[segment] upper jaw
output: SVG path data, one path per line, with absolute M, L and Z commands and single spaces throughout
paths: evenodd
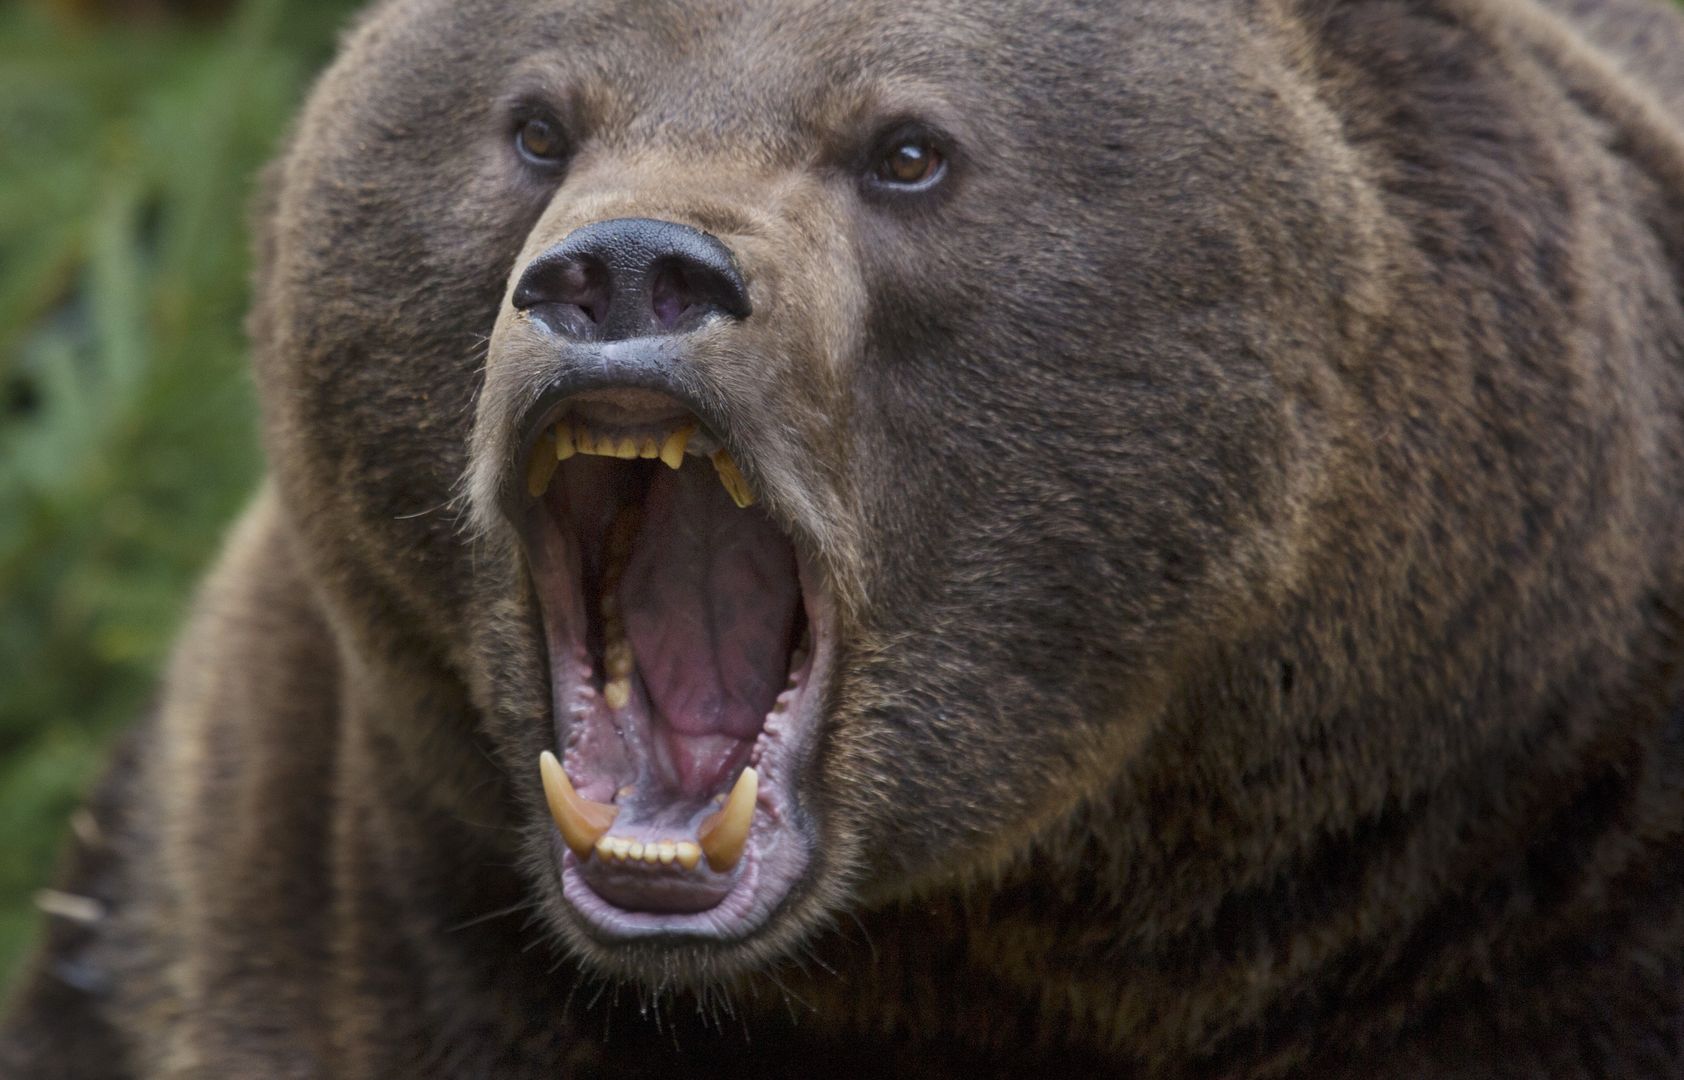
M 543 778 L 555 826 L 547 842 L 573 928 L 602 945 L 641 938 L 725 942 L 751 937 L 804 890 L 817 863 L 816 824 L 802 779 L 812 764 L 837 645 L 831 592 L 794 531 L 775 521 L 751 481 L 752 461 L 737 465 L 723 421 L 693 386 L 646 375 L 642 378 L 569 378 L 536 396 L 515 431 L 522 453 L 507 489 L 537 595 L 550 674 L 552 719 Z M 668 700 L 662 708 L 638 669 L 638 651 L 684 666 L 685 643 L 656 643 L 636 634 L 637 607 L 683 591 L 681 585 L 622 585 L 628 567 L 659 580 L 668 543 L 680 557 L 692 552 L 655 525 L 615 553 L 615 528 L 638 513 L 638 489 L 651 505 L 659 499 L 695 506 L 755 563 L 781 531 L 795 581 L 780 588 L 799 597 L 800 640 L 791 640 L 781 688 L 754 687 L 734 708 L 695 716 Z M 740 665 L 752 677 L 769 670 L 761 637 L 749 634 L 752 655 Z M 618 490 L 600 486 L 615 471 L 628 471 Z M 722 586 L 703 580 L 701 609 Z M 752 731 L 743 718 L 765 706 Z M 613 598 L 634 606 L 618 612 Z

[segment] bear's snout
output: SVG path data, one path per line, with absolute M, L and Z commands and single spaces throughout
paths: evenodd
M 575 341 L 607 341 L 672 334 L 692 329 L 717 313 L 740 319 L 751 312 L 746 286 L 731 251 L 718 239 L 695 228 L 670 221 L 633 217 L 598 221 L 582 226 L 532 260 L 521 275 L 512 297 L 513 305 L 552 332 Z

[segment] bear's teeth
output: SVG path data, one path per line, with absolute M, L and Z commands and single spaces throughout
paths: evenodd
M 680 469 L 691 438 L 698 428 L 694 422 L 680 426 L 659 439 L 653 435 L 615 435 L 591 432 L 583 425 L 561 420 L 546 437 L 546 446 L 554 460 L 565 460 L 577 454 L 625 459 L 659 459 L 671 469 Z M 722 448 L 708 454 L 723 486 L 739 508 L 745 508 L 757 502 L 757 497 L 728 452 Z M 546 468 L 535 456 L 529 471 L 529 487 L 536 485 L 539 472 Z M 542 481 L 547 486 L 547 472 Z
M 687 424 L 671 432 L 662 443 L 659 452 L 660 460 L 670 468 L 675 470 L 681 467 L 682 461 L 688 441 L 695 430 L 695 424 Z
M 558 462 L 554 448 L 552 435 L 545 433 L 534 447 L 528 464 L 527 477 L 527 485 L 530 497 L 537 498 L 542 496 L 547 489 L 557 467 Z
M 755 503 L 755 496 L 728 451 L 719 448 L 711 456 L 711 460 L 723 485 L 735 503 L 740 508 L 745 508 Z
M 623 623 L 619 617 L 617 602 L 612 602 L 628 559 L 640 516 L 635 508 L 626 506 L 616 516 L 610 526 L 603 578 L 601 611 L 603 618 L 605 683 L 602 691 L 609 709 L 617 711 L 626 707 L 630 696 L 630 677 L 635 665 L 635 657 L 625 636 Z
M 546 750 L 540 755 L 540 773 L 550 812 L 568 847 L 581 859 L 587 857 L 618 815 L 618 807 L 584 799 L 577 794 L 560 763 L 553 753 Z
M 698 840 L 711 868 L 720 872 L 728 870 L 736 865 L 742 854 L 753 818 L 758 788 L 758 776 L 755 768 L 747 767 L 742 771 L 722 809 L 703 820 L 698 833 Z
M 647 865 L 670 865 L 676 862 L 685 869 L 693 869 L 699 864 L 702 854 L 701 848 L 693 842 L 666 839 L 658 841 L 637 841 L 622 837 L 604 836 L 595 843 L 594 852 L 599 859 L 606 861 L 632 863 L 640 862 Z

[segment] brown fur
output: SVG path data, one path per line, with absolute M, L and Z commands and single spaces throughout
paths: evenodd
M 205 589 L 162 701 L 94 805 L 106 839 L 74 855 L 64 885 L 105 899 L 112 914 L 91 928 L 54 928 L 0 1038 L 0 1062 L 25 1075 L 316 1076 L 982 1075 L 1664 1077 L 1684 1061 L 1684 18 L 1647 0 L 1149 0 L 1136 4 L 580 4 L 391 0 L 368 14 L 321 85 L 267 187 L 253 328 L 272 474 Z M 677 219 L 725 238 L 750 281 L 755 317 L 701 332 L 688 355 L 696 383 L 729 416 L 745 470 L 837 595 L 845 638 L 816 764 L 802 786 L 823 840 L 811 883 L 748 942 L 662 951 L 606 948 L 577 934 L 540 855 L 550 827 L 531 763 L 548 738 L 546 683 L 526 569 L 495 506 L 517 456 L 512 420 L 541 391 L 550 359 L 512 331 L 504 300 L 512 272 L 579 223 L 625 214 Z M 917 207 L 870 204 L 852 181 L 873 125 L 910 114 L 944 126 L 959 145 L 948 190 Z M 564 184 L 533 177 L 509 154 L 507 107 L 521 95 L 546 99 L 581 141 Z

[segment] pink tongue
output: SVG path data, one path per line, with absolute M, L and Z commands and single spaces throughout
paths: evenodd
M 736 508 L 708 464 L 690 458 L 679 471 L 660 469 L 654 478 L 618 593 L 637 670 L 649 697 L 655 730 L 664 738 L 678 787 L 690 794 L 706 794 L 757 735 L 786 678 L 791 636 L 799 604 L 799 587 L 792 545 L 758 507 Z

